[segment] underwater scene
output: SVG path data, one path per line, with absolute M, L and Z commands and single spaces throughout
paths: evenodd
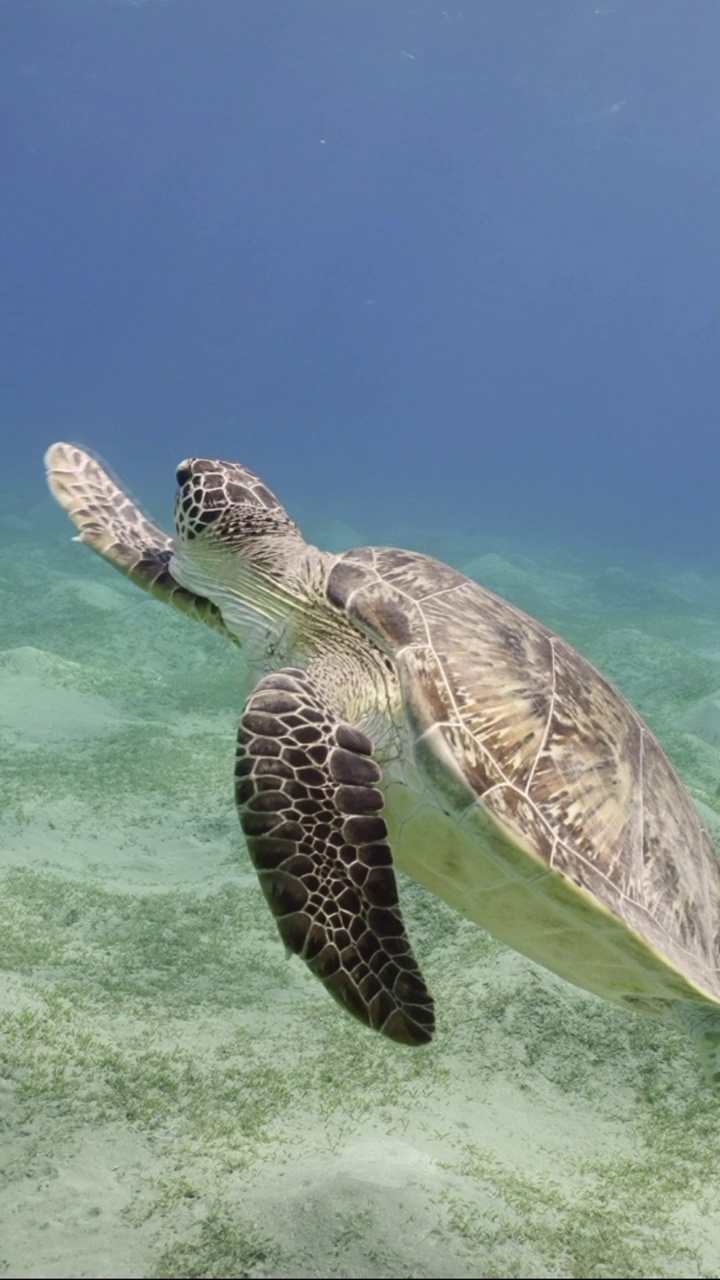
M 720 14 L 715 4 L 402 0 L 7 0 L 0 8 L 4 272 L 0 356 L 0 1277 L 715 1277 L 720 1271 L 720 568 L 717 500 L 719 116 L 716 80 Z

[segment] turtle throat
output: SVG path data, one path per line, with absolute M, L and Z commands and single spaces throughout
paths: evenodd
M 292 651 L 296 634 L 304 630 L 303 621 L 311 615 L 312 587 L 323 554 L 315 548 L 307 546 L 299 535 L 286 534 L 280 538 L 267 538 L 268 547 L 261 545 L 264 539 L 254 539 L 252 559 L 231 547 L 214 544 L 209 537 L 198 538 L 189 543 L 177 540 L 170 566 L 171 574 L 182 587 L 208 599 L 220 609 L 226 627 L 238 639 L 248 655 Z

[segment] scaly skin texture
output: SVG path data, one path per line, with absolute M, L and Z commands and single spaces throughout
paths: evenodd
M 58 443 L 45 455 L 50 489 L 79 530 L 80 539 L 146 590 L 244 645 L 250 665 L 264 669 L 283 648 L 300 648 L 317 674 L 292 668 L 261 677 L 242 714 L 238 736 L 235 796 L 249 851 L 286 948 L 299 955 L 346 1011 L 390 1038 L 409 1045 L 427 1043 L 434 1030 L 433 1005 L 405 932 L 382 809 L 381 770 L 372 758 L 373 743 L 340 717 L 338 707 L 358 713 L 383 696 L 387 675 L 376 690 L 370 646 L 358 634 L 355 646 L 338 643 L 343 630 L 331 616 L 324 626 L 317 621 L 317 589 L 326 558 L 306 546 L 279 503 L 253 474 L 238 465 L 190 459 L 178 467 L 177 542 L 153 525 L 88 454 L 76 447 Z M 224 595 L 229 627 L 220 608 L 201 590 L 206 578 L 230 569 L 230 592 Z M 252 563 L 232 563 L 226 549 L 240 534 L 252 540 Z M 183 546 L 195 544 L 207 530 L 211 532 L 196 562 L 181 554 Z M 284 565 L 288 584 L 262 578 L 257 566 L 276 572 Z M 246 600 L 238 599 L 238 584 L 243 583 Z M 286 615 L 298 615 L 289 629 Z
M 151 525 L 86 453 L 60 444 L 48 453 L 50 486 L 90 546 L 143 586 L 241 642 L 256 683 L 241 719 L 238 743 L 237 805 L 253 859 L 282 936 L 348 1009 L 369 1024 L 406 1043 L 422 1043 L 432 1032 L 432 1006 L 402 926 L 386 831 L 393 830 L 394 856 L 411 875 L 498 936 L 567 979 L 623 1005 L 681 1022 L 695 1039 L 710 1078 L 720 1079 L 720 864 L 696 809 L 654 736 L 621 694 L 559 636 L 452 568 L 419 553 L 369 546 L 330 556 L 308 545 L 276 497 L 242 464 L 193 458 L 179 465 L 175 542 Z
M 432 1002 L 407 938 L 400 910 L 380 787 L 381 770 L 372 758 L 373 744 L 367 736 L 337 718 L 305 670 L 290 667 L 261 679 L 242 714 L 238 736 L 235 795 L 249 851 L 286 947 L 302 957 L 338 1002 L 356 1017 L 395 1040 L 411 1045 L 428 1042 L 434 1029 Z

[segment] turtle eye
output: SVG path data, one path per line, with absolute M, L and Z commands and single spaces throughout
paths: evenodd
M 182 487 L 188 483 L 192 477 L 192 472 L 187 463 L 181 463 L 176 470 L 176 480 L 179 487 Z

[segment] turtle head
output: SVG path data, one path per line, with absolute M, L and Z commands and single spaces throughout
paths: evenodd
M 298 586 L 307 549 L 300 532 L 279 501 L 250 470 L 240 464 L 212 459 L 188 458 L 176 467 L 177 491 L 175 502 L 175 543 L 170 569 L 174 579 L 187 589 L 208 598 L 220 608 L 227 626 L 241 638 L 252 624 L 251 615 L 279 619 L 287 615 L 300 591 Z
M 278 500 L 251 471 L 240 464 L 211 459 L 189 458 L 180 463 L 176 470 L 177 488 L 175 503 L 175 522 L 177 542 L 187 548 L 196 543 L 198 552 L 201 547 L 218 549 L 247 555 L 250 559 L 266 537 L 301 535 Z

